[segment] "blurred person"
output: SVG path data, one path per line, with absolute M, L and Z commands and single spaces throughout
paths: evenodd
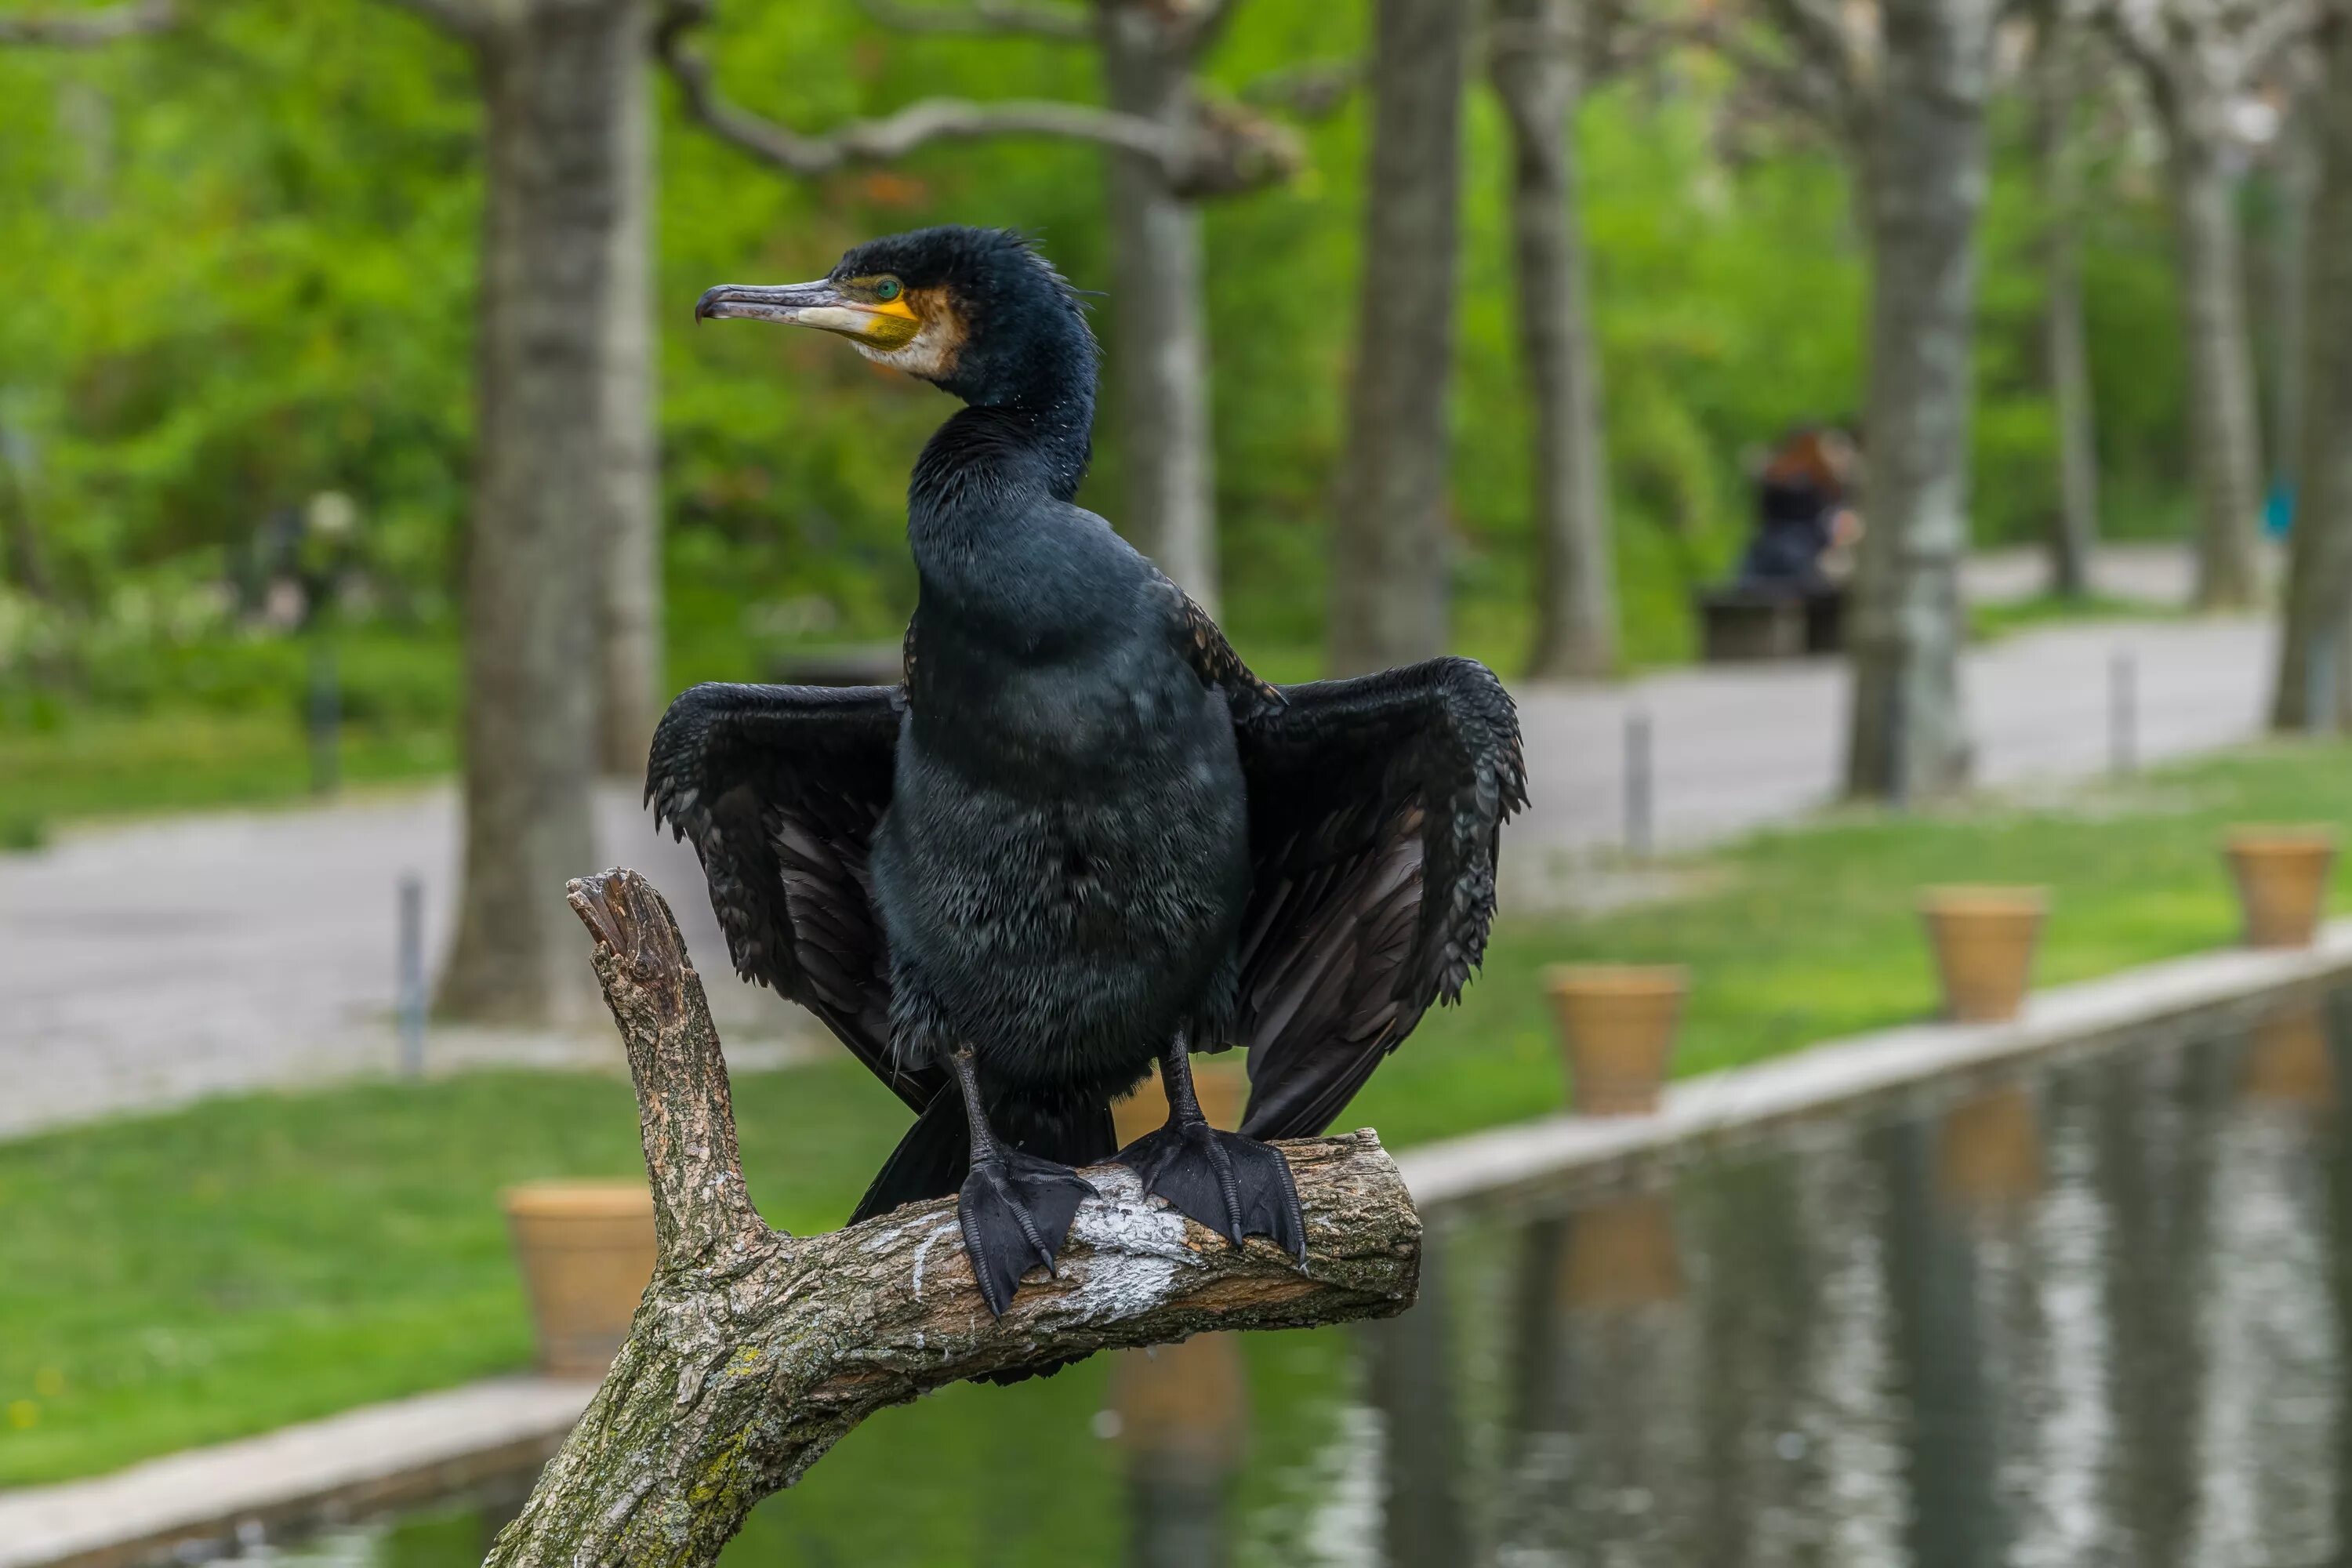
M 1738 579 L 1743 586 L 1780 586 L 1810 595 L 1833 590 L 1851 574 L 1851 552 L 1864 528 L 1850 499 L 1860 454 L 1853 439 L 1836 426 L 1807 425 L 1790 433 L 1769 453 L 1757 481 L 1755 530 L 1741 562 Z

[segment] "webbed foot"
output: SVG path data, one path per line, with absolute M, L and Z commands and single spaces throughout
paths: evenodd
M 1001 1148 L 991 1156 L 975 1162 L 959 1194 L 959 1219 L 971 1268 L 992 1316 L 1001 1316 L 1010 1305 L 1022 1274 L 1042 1263 L 1050 1274 L 1078 1205 L 1097 1191 L 1068 1167 L 1008 1148 Z
M 1146 1192 L 1164 1198 L 1175 1210 L 1225 1237 L 1237 1248 L 1248 1235 L 1265 1235 L 1303 1264 L 1307 1250 L 1304 1215 L 1286 1160 L 1273 1147 L 1237 1133 L 1220 1131 L 1200 1119 L 1179 1119 L 1137 1140 L 1114 1158 L 1136 1171 Z

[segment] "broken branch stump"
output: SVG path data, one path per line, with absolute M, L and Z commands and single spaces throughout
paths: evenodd
M 1284 1143 L 1307 1218 L 1308 1257 L 1304 1269 L 1262 1238 L 1238 1249 L 1142 1194 L 1131 1171 L 1110 1164 L 1086 1173 L 1102 1194 L 1080 1207 L 1054 1279 L 1034 1275 L 1002 1319 L 991 1319 L 967 1265 L 952 1198 L 916 1205 L 843 1231 L 799 1238 L 770 1227 L 754 1210 L 743 1180 L 724 1063 L 701 985 L 666 901 L 635 871 L 616 870 L 571 883 L 569 900 L 594 939 L 593 965 L 627 1048 L 656 1209 L 660 1259 L 625 1345 L 591 1405 L 490 1553 L 486 1568 L 705 1568 L 760 1500 L 793 1482 L 843 1435 L 873 1413 L 951 1382 L 1067 1361 L 1103 1349 L 1169 1342 L 1208 1331 L 1298 1327 L 1392 1315 L 1412 1304 L 1417 1287 L 1422 1227 L 1396 1168 L 1371 1132 Z

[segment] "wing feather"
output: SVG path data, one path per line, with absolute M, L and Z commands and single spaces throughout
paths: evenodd
M 1443 659 L 1365 678 L 1277 689 L 1275 702 L 1236 702 L 1237 734 L 1249 789 L 1255 884 L 1242 941 L 1240 1034 L 1249 1048 L 1253 1091 L 1243 1131 L 1265 1139 L 1320 1132 L 1433 1004 L 1453 1003 L 1482 958 L 1495 905 L 1495 864 L 1502 823 L 1526 804 L 1524 766 L 1514 706 L 1492 673 L 1470 659 Z
M 868 861 L 873 834 L 889 804 L 893 758 L 904 700 L 900 689 L 711 685 L 692 688 L 673 703 L 657 729 L 649 760 L 646 793 L 659 820 L 693 844 L 704 866 L 711 898 L 739 973 L 810 1008 L 913 1109 L 921 1110 L 940 1085 L 937 1068 L 903 1068 L 890 1052 L 887 942 L 872 900 Z

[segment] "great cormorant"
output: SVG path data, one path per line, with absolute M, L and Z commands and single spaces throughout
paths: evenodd
M 908 489 L 908 541 L 920 582 L 898 687 L 697 686 L 671 705 L 651 748 L 647 796 L 699 853 L 737 969 L 815 1012 L 918 1115 L 853 1217 L 957 1192 L 965 1247 L 990 1309 L 1004 1311 L 1024 1269 L 1053 1259 L 1088 1187 L 1071 1169 L 1117 1156 L 1172 1206 L 1233 1241 L 1258 1233 L 1303 1258 L 1304 1224 L 1286 1162 L 1261 1141 L 1321 1131 L 1433 1001 L 1452 1001 L 1481 957 L 1492 912 L 1499 825 L 1525 801 L 1513 703 L 1487 668 L 1453 658 L 1356 679 L 1275 689 L 1252 675 L 1206 614 L 1074 497 L 1089 460 L 1097 350 L 1074 291 L 1026 242 L 1003 231 L 943 226 L 868 242 L 812 284 L 710 289 L 696 312 L 818 327 L 964 401 L 920 453 Z M 1245 1045 L 1254 1085 L 1241 1133 L 1212 1130 L 1193 1098 L 1187 1052 Z M 1118 1152 L 1109 1107 L 1159 1063 L 1171 1110 L 1168 1125 Z

